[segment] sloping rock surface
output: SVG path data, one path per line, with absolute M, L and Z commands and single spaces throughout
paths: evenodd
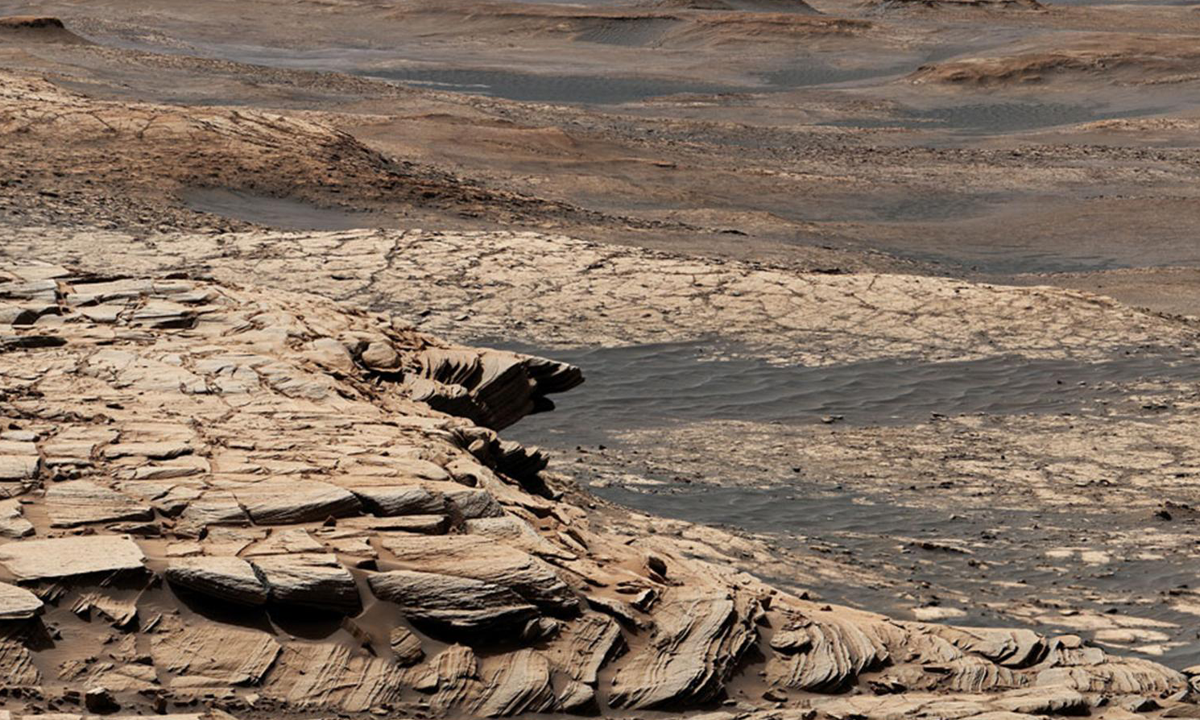
M 1098 708 L 1103 698 L 1144 696 L 1168 709 L 1186 700 L 1186 677 L 1149 661 L 1115 658 L 1073 636 L 910 623 L 800 599 L 735 570 L 698 560 L 697 547 L 663 535 L 625 536 L 594 526 L 588 511 L 541 484 L 506 473 L 503 462 L 521 452 L 493 432 L 580 380 L 577 369 L 528 356 L 451 346 L 388 316 L 351 311 L 312 296 L 232 287 L 189 278 L 98 278 L 48 264 L 29 264 L 0 270 L 0 304 L 37 302 L 55 307 L 54 319 L 0 328 L 14 339 L 0 353 L 0 408 L 17 440 L 0 448 L 23 461 L 10 463 L 8 532 L 0 534 L 0 636 L 0 705 L 31 714 L 48 709 L 35 698 L 82 698 L 87 692 L 134 712 L 200 704 L 286 715 L 503 716 L 541 712 L 628 712 L 708 706 L 732 695 L 762 717 L 1015 717 Z M 460 389 L 433 396 L 415 392 L 429 383 Z M 889 694 L 836 693 L 884 687 Z

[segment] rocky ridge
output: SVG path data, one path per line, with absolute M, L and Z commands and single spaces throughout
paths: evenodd
M 85 696 L 94 707 L 171 710 L 194 704 L 230 711 L 509 715 L 524 713 L 698 707 L 729 698 L 744 712 L 780 709 L 781 717 L 897 717 L 1017 717 L 1123 707 L 1173 706 L 1189 696 L 1185 676 L 1149 661 L 1116 658 L 1073 637 L 904 622 L 793 597 L 742 573 L 694 559 L 669 538 L 624 536 L 593 527 L 588 512 L 539 482 L 537 452 L 502 441 L 493 431 L 581 380 L 578 369 L 527 356 L 448 345 L 389 316 L 352 311 L 312 296 L 175 277 L 111 279 L 45 264 L 8 265 L 0 290 L 7 325 L 0 356 L 3 494 L 15 502 L 10 520 L 24 520 L 1 546 L 3 638 L 0 647 L 7 706 L 19 714 L 68 711 Z M 421 398 L 451 398 L 466 417 L 445 414 Z
M 7 140 L 0 152 L 9 174 L 1 183 L 0 212 L 49 225 L 104 224 L 114 211 L 136 218 L 136 225 L 147 230 L 174 228 L 211 229 L 245 228 L 247 223 L 203 215 L 188 208 L 178 196 L 189 189 L 232 188 L 267 197 L 296 195 L 325 208 L 340 208 L 348 194 L 370 197 L 364 209 L 377 209 L 400 202 L 423 215 L 449 213 L 527 221 L 530 212 L 562 216 L 578 212 L 569 206 L 484 188 L 439 170 L 381 155 L 325 121 L 320 113 L 285 115 L 251 108 L 195 107 L 151 103 L 103 101 L 65 90 L 44 77 L 6 71 L 0 73 L 0 132 Z

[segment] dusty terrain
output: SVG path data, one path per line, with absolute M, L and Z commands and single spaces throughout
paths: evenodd
M 1197 560 L 1200 295 L 1195 244 L 1200 14 L 1189 4 L 948 0 L 702 0 L 552 2 L 207 0 L 0 1 L 0 716 L 489 717 L 532 714 L 779 719 L 1197 716 Z

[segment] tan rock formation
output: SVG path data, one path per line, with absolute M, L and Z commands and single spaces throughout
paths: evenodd
M 782 715 L 958 717 L 1081 711 L 1109 696 L 1146 695 L 1172 706 L 1184 698 L 1185 677 L 1150 661 L 1117 659 L 1074 638 L 892 621 L 879 615 L 804 601 L 738 572 L 704 562 L 671 538 L 621 536 L 592 526 L 586 510 L 499 471 L 496 435 L 469 418 L 514 418 L 497 404 L 528 409 L 577 380 L 578 370 L 523 356 L 453 347 L 384 316 L 351 311 L 312 296 L 237 288 L 196 280 L 114 281 L 33 265 L 7 268 L 0 299 L 9 303 L 34 297 L 57 308 L 50 321 L 11 326 L 9 350 L 0 354 L 0 411 L 44 461 L 12 484 L 35 534 L 0 543 L 0 564 L 18 581 L 1 595 L 0 679 L 17 712 L 36 714 L 22 699 L 101 689 L 124 710 L 193 702 L 273 712 L 509 715 L 533 712 L 688 708 L 735 696 L 764 712 L 784 696 Z M 437 382 L 462 388 L 470 403 L 457 418 L 413 399 L 409 376 L 425 378 L 448 357 L 468 374 L 439 372 Z M 94 640 L 66 642 L 52 652 L 41 639 L 51 631 Z M 119 313 L 89 313 L 126 286 Z M 888 688 L 887 696 L 829 695 L 858 687 Z M 372 336 L 370 360 L 358 352 L 365 336 Z
M 11 257 L 45 257 L 102 270 L 89 250 L 98 242 L 106 247 L 106 260 L 149 274 L 205 266 L 218 278 L 286 288 L 301 284 L 311 291 L 366 307 L 390 307 L 419 318 L 421 329 L 462 339 L 514 335 L 548 346 L 608 345 L 717 339 L 751 345 L 757 354 L 813 366 L 888 358 L 951 361 L 1010 355 L 1038 358 L 1105 359 L 1130 347 L 1176 349 L 1194 347 L 1198 336 L 1188 324 L 1130 308 L 1097 294 L 1046 287 L 1011 287 L 935 277 L 867 273 L 848 275 L 800 273 L 732 261 L 713 262 L 691 257 L 588 242 L 564 236 L 525 232 L 350 231 L 335 233 L 253 233 L 215 237 L 189 235 L 166 238 L 151 252 L 131 235 L 77 232 L 13 231 L 3 251 Z M 414 399 L 489 423 L 488 391 L 480 383 L 486 359 L 504 356 L 438 351 L 418 363 L 405 383 Z M 574 372 L 538 370 L 528 358 L 520 363 L 531 380 L 552 390 L 572 387 Z

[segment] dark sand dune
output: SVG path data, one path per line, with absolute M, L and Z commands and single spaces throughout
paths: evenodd
M 189 208 L 198 212 L 209 214 L 232 220 L 287 230 L 336 230 L 369 227 L 373 224 L 373 218 L 365 214 L 350 213 L 334 208 L 319 207 L 302 201 L 285 198 L 278 198 L 231 190 L 215 188 L 190 188 L 181 193 L 182 198 Z
M 1097 363 L 1001 356 L 975 361 L 936 363 L 906 362 L 898 359 L 818 367 L 785 366 L 736 356 L 748 352 L 705 342 L 557 351 L 555 355 L 587 370 L 588 384 L 562 400 L 553 414 L 529 419 L 513 432 L 524 441 L 537 444 L 563 439 L 572 442 L 608 443 L 621 432 L 659 425 L 720 420 L 733 420 L 802 425 L 827 422 L 832 418 L 852 425 L 878 426 L 920 423 L 934 416 L 1049 414 L 1077 412 L 1089 404 L 1118 397 L 1117 387 L 1145 380 L 1200 381 L 1200 366 L 1194 358 L 1120 356 Z

